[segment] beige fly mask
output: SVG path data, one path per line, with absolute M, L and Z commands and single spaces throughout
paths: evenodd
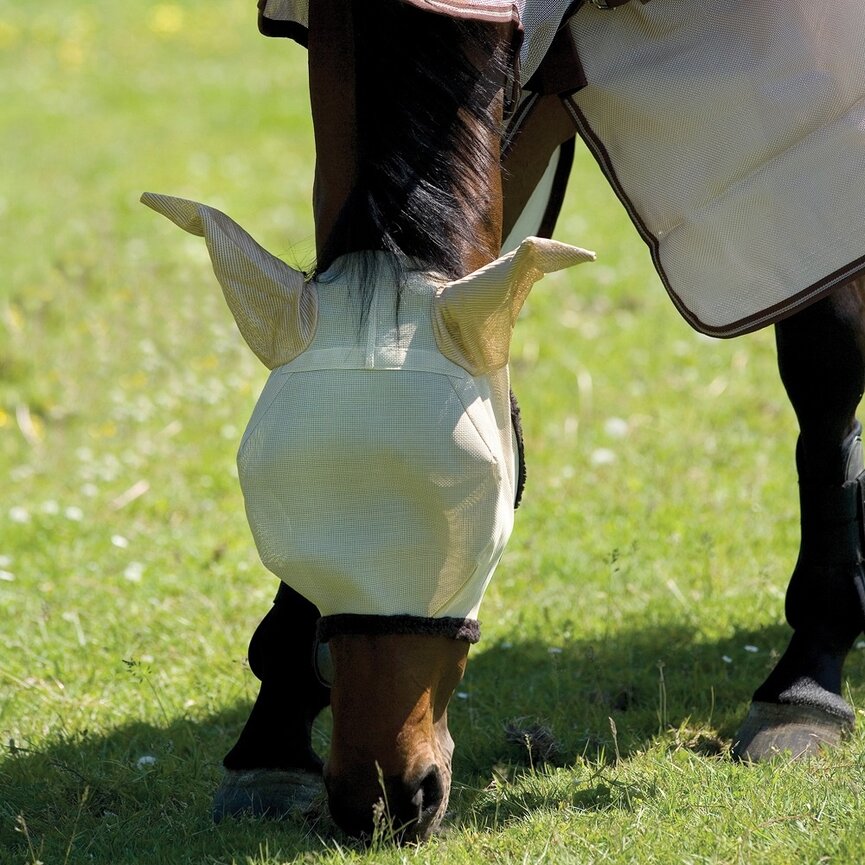
M 282 580 L 317 606 L 322 615 L 351 614 L 475 618 L 486 588 L 512 531 L 516 480 L 515 447 L 509 400 L 508 355 L 514 323 L 531 286 L 545 274 L 594 258 L 590 252 L 550 240 L 529 237 L 514 251 L 462 279 L 449 282 L 425 272 L 402 273 L 398 316 L 396 276 L 382 252 L 375 257 L 375 288 L 368 316 L 360 327 L 350 255 L 312 282 L 264 249 L 220 211 L 191 201 L 147 193 L 141 200 L 187 231 L 205 238 L 214 269 L 243 338 L 271 372 L 244 434 L 238 454 L 238 470 L 248 518 L 262 562 Z

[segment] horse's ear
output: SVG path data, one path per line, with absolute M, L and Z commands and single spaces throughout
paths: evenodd
M 318 307 L 317 295 L 313 286 L 306 284 L 305 276 L 265 250 L 246 232 L 226 215 L 215 209 L 189 200 L 146 192 L 141 198 L 142 203 L 165 216 L 188 232 L 205 238 L 213 267 L 229 307 L 246 342 L 263 363 L 271 369 L 291 361 L 309 347 L 316 330 Z
M 476 377 L 507 366 L 514 323 L 532 286 L 547 273 L 596 259 L 594 253 L 549 239 L 529 237 L 515 250 L 459 280 L 443 285 L 435 299 L 434 322 L 435 337 L 440 350 L 449 359 Z

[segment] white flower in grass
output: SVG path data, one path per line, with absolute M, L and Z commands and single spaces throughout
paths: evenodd
M 627 421 L 618 417 L 609 417 L 604 423 L 604 430 L 606 434 L 613 438 L 620 439 L 626 437 L 629 431 L 629 426 Z
M 751 653 L 757 653 L 760 651 L 758 647 L 753 645 L 748 644 L 744 646 L 744 651 Z
M 65 509 L 64 513 L 66 518 L 72 521 L 79 522 L 83 519 L 84 514 L 81 508 L 74 506 L 70 506 Z
M 43 502 L 40 509 L 43 514 L 50 515 L 57 515 L 60 510 L 59 504 L 53 500 L 50 500 Z
M 123 536 L 118 534 L 111 535 L 111 542 L 114 546 L 119 548 L 124 549 L 128 548 L 129 542 L 127 538 Z
M 14 506 L 9 511 L 9 517 L 13 523 L 24 524 L 30 522 L 30 513 L 26 508 L 19 506 Z
M 591 465 L 597 466 L 610 465 L 616 461 L 616 454 L 612 450 L 605 448 L 598 448 L 591 453 L 590 458 Z
M 142 578 L 144 570 L 144 565 L 136 560 L 128 564 L 124 571 L 123 575 L 126 580 L 132 582 L 140 582 Z
M 728 664 L 731 664 L 733 660 L 730 656 L 726 655 L 722 655 L 722 661 Z
M 156 757 L 152 755 L 141 755 L 136 762 L 137 768 L 142 768 L 153 765 L 157 762 Z
M 14 574 L 6 570 L 0 569 L 0 581 L 11 582 L 15 580 Z

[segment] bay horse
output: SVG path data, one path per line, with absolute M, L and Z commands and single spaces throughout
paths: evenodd
M 301 21 L 294 4 L 259 2 L 264 27 L 307 44 L 316 158 L 314 201 L 318 274 L 326 276 L 346 254 L 361 254 L 354 281 L 360 320 L 370 314 L 371 284 L 380 274 L 368 251 L 383 251 L 399 270 L 415 265 L 456 280 L 493 262 L 514 227 L 550 234 L 567 178 L 574 134 L 578 130 L 604 166 L 610 154 L 591 121 L 593 91 L 588 86 L 583 104 L 570 99 L 602 63 L 589 52 L 579 63 L 570 24 L 590 6 L 563 1 L 546 56 L 553 59 L 534 68 L 535 90 L 515 97 L 513 67 L 519 46 L 518 11 L 529 20 L 532 3 L 402 0 L 367 3 L 314 0 Z M 447 703 L 465 667 L 469 644 L 476 636 L 467 618 L 391 617 L 322 616 L 318 605 L 283 579 L 272 607 L 253 635 L 249 650 L 250 667 L 262 684 L 240 738 L 224 759 L 225 776 L 214 801 L 214 819 L 244 813 L 278 816 L 303 811 L 324 780 L 333 817 L 348 833 L 370 833 L 375 804 L 383 800 L 404 840 L 425 838 L 440 824 L 447 802 L 453 744 L 447 729 Z M 787 650 L 757 690 L 732 752 L 737 759 L 759 761 L 789 750 L 797 757 L 838 742 L 853 726 L 854 714 L 841 695 L 843 661 L 862 630 L 865 601 L 863 494 L 865 487 L 860 426 L 855 415 L 865 387 L 865 284 L 860 277 L 864 256 L 770 314 L 716 329 L 717 335 L 733 335 L 771 323 L 775 329 L 780 376 L 801 427 L 795 455 L 800 480 L 801 546 L 787 593 L 786 613 L 793 632 Z M 329 702 L 334 718 L 330 759 L 325 767 L 311 745 L 311 723 Z M 663 279 L 664 251 L 636 206 L 631 216 L 650 244 Z M 610 158 L 609 178 L 630 210 L 626 172 L 619 177 Z M 695 316 L 688 320 L 709 333 L 713 328 Z M 625 0 L 590 5 L 621 8 Z
M 447 726 L 447 704 L 464 671 L 469 645 L 479 639 L 477 609 L 511 532 L 522 483 L 519 430 L 506 367 L 513 325 L 531 285 L 545 273 L 590 260 L 593 254 L 549 239 L 529 238 L 503 257 L 500 140 L 511 27 L 435 16 L 391 0 L 370 5 L 323 0 L 310 11 L 309 65 L 316 158 L 314 200 L 317 258 L 314 274 L 301 274 L 262 248 L 239 225 L 213 207 L 149 192 L 141 200 L 188 232 L 205 238 L 218 281 L 244 339 L 272 372 L 241 441 L 237 465 L 250 525 L 263 563 L 283 580 L 275 610 L 253 637 L 249 662 L 265 684 L 239 742 L 225 759 L 226 777 L 214 803 L 214 818 L 245 811 L 274 814 L 296 809 L 321 789 L 322 771 L 331 813 L 341 828 L 359 836 L 372 830 L 373 808 L 380 799 L 398 838 L 424 838 L 440 823 L 449 797 L 453 744 Z M 334 729 L 326 767 L 310 747 L 310 723 L 329 701 Z M 384 96 L 376 85 L 393 70 L 403 70 Z

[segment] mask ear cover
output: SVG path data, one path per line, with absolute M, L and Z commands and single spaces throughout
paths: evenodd
M 462 278 L 446 284 L 438 291 L 435 299 L 433 324 L 436 341 L 443 355 L 477 378 L 507 366 L 513 329 L 520 311 L 532 285 L 548 273 L 595 259 L 595 253 L 549 239 L 529 237 L 515 250 Z
M 215 274 L 243 338 L 265 366 L 272 369 L 288 363 L 308 348 L 315 334 L 318 316 L 318 300 L 314 287 L 306 282 L 304 275 L 265 250 L 243 229 L 219 210 L 189 200 L 146 192 L 141 198 L 142 203 L 165 216 L 189 233 L 205 238 Z

